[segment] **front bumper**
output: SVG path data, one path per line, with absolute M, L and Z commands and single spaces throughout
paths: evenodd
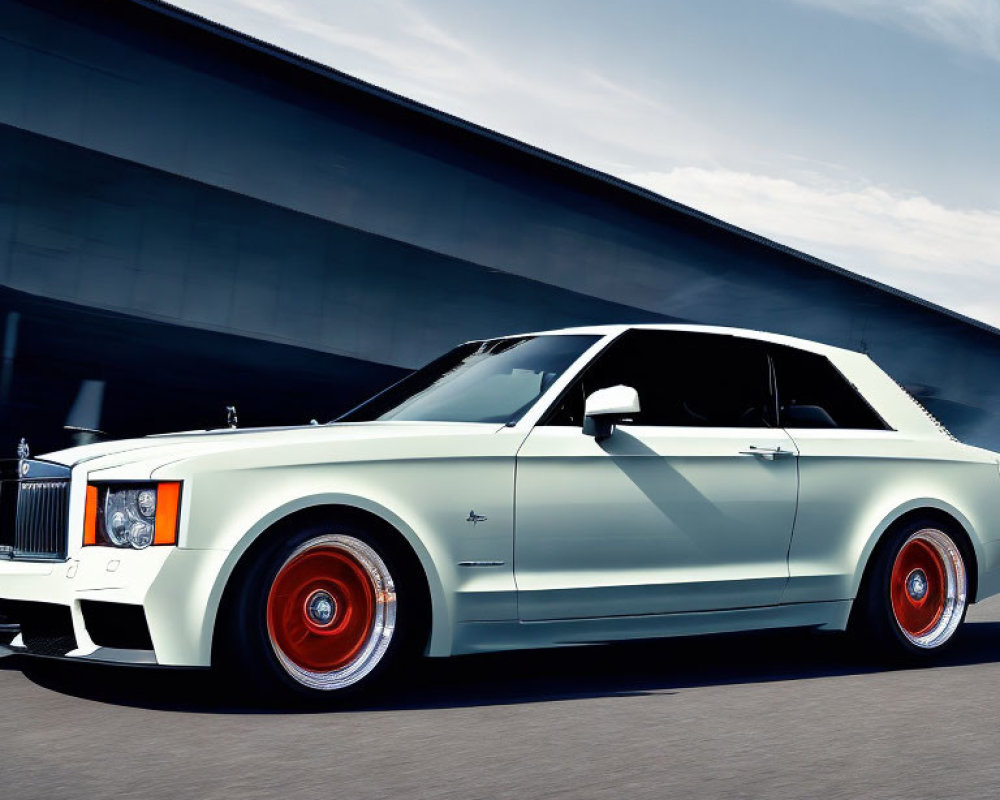
M 18 615 L 24 614 L 24 631 L 7 630 L 15 636 L 7 645 L 2 644 L 9 636 L 0 638 L 0 654 L 19 653 L 94 661 L 177 666 L 210 666 L 212 632 L 220 589 L 219 576 L 227 555 L 226 551 L 153 547 L 142 551 L 122 550 L 106 547 L 85 547 L 64 562 L 49 563 L 0 560 L 0 608 L 8 608 L 6 625 L 19 624 Z M 144 615 L 152 649 L 99 646 L 88 628 L 82 604 L 87 601 L 134 607 Z M 35 627 L 29 636 L 29 624 Z

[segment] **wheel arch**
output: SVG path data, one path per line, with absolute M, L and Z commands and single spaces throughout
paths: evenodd
M 309 498 L 302 498 L 274 510 L 257 521 L 232 548 L 217 576 L 211 592 L 205 622 L 205 630 L 210 639 L 206 649 L 213 654 L 223 609 L 230 593 L 255 557 L 276 540 L 304 526 L 325 522 L 349 522 L 373 528 L 392 541 L 414 575 L 422 582 L 421 592 L 426 603 L 428 629 L 425 653 L 429 655 L 448 654 L 451 644 L 451 611 L 440 575 L 436 568 L 431 554 L 416 532 L 392 511 L 380 505 L 359 497 L 321 496 Z
M 968 600 L 970 604 L 976 601 L 979 585 L 979 565 L 982 559 L 974 529 L 969 519 L 956 508 L 942 501 L 928 498 L 921 498 L 898 507 L 884 517 L 870 536 L 862 552 L 852 584 L 852 598 L 856 598 L 869 573 L 876 555 L 885 544 L 892 532 L 914 520 L 922 518 L 938 521 L 956 534 L 958 544 L 967 563 L 968 587 Z

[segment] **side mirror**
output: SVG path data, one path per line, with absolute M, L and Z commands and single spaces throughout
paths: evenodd
M 619 385 L 599 390 L 588 396 L 585 401 L 585 416 L 583 426 L 583 432 L 594 437 L 599 443 L 612 435 L 616 423 L 620 422 L 622 418 L 640 412 L 639 395 L 633 387 Z

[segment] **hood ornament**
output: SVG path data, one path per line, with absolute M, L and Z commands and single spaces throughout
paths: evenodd
M 17 447 L 17 458 L 23 460 L 30 458 L 30 449 L 26 439 L 22 437 Z
M 236 429 L 238 426 L 238 419 L 236 405 L 226 406 L 227 420 L 227 424 L 230 429 Z

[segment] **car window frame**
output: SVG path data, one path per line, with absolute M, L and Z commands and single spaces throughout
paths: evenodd
M 574 428 L 576 425 L 554 425 L 551 421 L 568 395 L 577 388 L 586 375 L 600 360 L 608 355 L 617 342 L 630 334 L 644 331 L 666 334 L 683 334 L 730 339 L 754 344 L 760 348 L 767 370 L 768 397 L 766 407 L 771 424 L 756 426 L 658 425 L 625 422 L 621 423 L 622 427 L 660 429 L 710 430 L 742 430 L 757 431 L 780 430 L 778 422 L 776 374 L 770 352 L 769 342 L 765 340 L 728 333 L 682 329 L 640 328 L 625 329 L 609 339 L 603 348 L 574 374 L 568 383 L 552 401 L 534 424 L 537 426 L 559 428 Z M 640 405 L 643 400 L 640 393 Z

